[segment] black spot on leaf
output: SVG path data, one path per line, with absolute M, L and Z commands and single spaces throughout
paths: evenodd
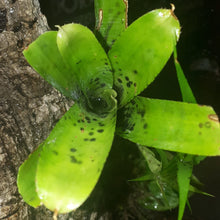
M 102 126 L 106 126 L 101 122 L 97 123 L 100 125 L 98 126 L 104 127 Z
M 89 132 L 89 134 L 91 137 L 94 133 L 95 132 Z
M 91 119 L 90 118 L 86 116 L 85 118 L 88 123 L 91 123 Z
M 205 122 L 205 127 L 207 128 L 211 128 L 211 123 L 209 122 Z
M 132 105 L 135 105 L 136 103 L 133 99 L 131 102 Z
M 96 138 L 91 138 L 90 140 L 91 142 L 96 141 Z
M 58 152 L 54 150 L 52 152 L 56 155 L 58 155 Z
M 75 148 L 71 148 L 70 151 L 72 152 L 76 152 L 77 150 Z
M 70 158 L 71 163 L 75 163 L 80 164 L 83 162 L 77 160 L 75 157 L 76 156 L 71 155 Z
M 144 117 L 145 113 L 145 109 L 139 109 L 137 113 L 140 115 L 141 115 L 142 119 Z
M 200 122 L 198 126 L 201 128 L 203 127 L 203 124 L 201 123 Z
M 117 79 L 119 83 L 122 83 L 122 80 L 119 78 Z
M 133 70 L 133 73 L 136 74 L 139 72 L 137 70 Z
M 145 130 L 147 127 L 147 123 L 145 123 L 143 127 Z
M 133 83 L 130 81 L 126 84 L 127 86 L 128 87 L 130 88 Z
M 104 132 L 104 129 L 103 129 L 96 130 L 100 133 Z
M 99 86 L 102 88 L 106 86 L 106 85 L 107 84 L 103 83 Z
M 85 118 L 87 121 L 90 120 L 90 119 L 87 115 Z

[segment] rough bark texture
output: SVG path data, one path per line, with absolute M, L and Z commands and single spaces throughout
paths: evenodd
M 48 29 L 47 21 L 40 11 L 38 0 L 0 0 L 0 219 L 51 219 L 51 213 L 42 208 L 35 210 L 26 205 L 22 200 L 17 190 L 16 181 L 18 168 L 28 155 L 43 139 L 45 139 L 56 122 L 65 111 L 71 103 L 69 102 L 43 80 L 26 62 L 22 54 L 22 50 L 42 33 Z

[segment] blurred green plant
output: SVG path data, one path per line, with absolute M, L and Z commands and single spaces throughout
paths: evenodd
M 128 2 L 124 0 L 95 0 L 96 28 L 94 34 L 87 28 L 79 24 L 69 24 L 59 27 L 59 31 L 50 31 L 43 34 L 27 48 L 23 52 L 28 62 L 42 77 L 63 94 L 76 102 L 56 125 L 49 136 L 29 157 L 20 167 L 18 175 L 18 189 L 23 198 L 30 206 L 37 207 L 42 204 L 55 213 L 54 219 L 58 213 L 65 213 L 76 209 L 87 199 L 97 182 L 109 153 L 115 134 L 136 143 L 148 165 L 145 176 L 136 179 L 136 181 L 144 181 L 147 185 L 148 196 L 142 199 L 145 207 L 160 210 L 164 210 L 176 207 L 179 203 L 179 220 L 182 218 L 189 191 L 200 192 L 189 182 L 196 179 L 192 174 L 192 167 L 206 156 L 220 155 L 220 130 L 218 118 L 214 111 L 211 107 L 198 105 L 177 60 L 176 43 L 180 34 L 180 24 L 174 13 L 174 6 L 170 9 L 157 9 L 144 15 L 127 27 Z M 155 78 L 161 71 L 170 57 L 174 50 L 174 61 L 184 102 L 152 99 L 138 96 Z M 152 146 L 155 150 L 147 148 Z M 203 155 L 199 157 L 194 155 Z

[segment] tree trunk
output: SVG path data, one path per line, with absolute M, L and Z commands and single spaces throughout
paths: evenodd
M 38 0 L 0 0 L 0 219 L 52 219 L 52 214 L 44 208 L 34 209 L 23 202 L 21 197 L 18 192 L 16 182 L 18 169 L 21 164 L 39 143 L 46 138 L 56 122 L 67 109 L 71 103 L 44 81 L 28 64 L 25 60 L 22 54 L 23 49 L 40 35 L 48 29 L 46 18 L 41 14 Z M 66 215 L 61 219 L 66 219 Z

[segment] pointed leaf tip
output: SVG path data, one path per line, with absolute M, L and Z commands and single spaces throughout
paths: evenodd
M 173 43 L 177 41 L 179 37 L 180 27 L 178 20 L 174 19 L 170 9 L 159 9 L 150 12 L 141 17 L 131 24 L 117 39 L 108 53 L 114 72 L 114 87 L 118 94 L 119 107 L 121 107 L 131 100 L 146 88 L 155 78 L 160 72 L 167 62 L 173 51 Z

